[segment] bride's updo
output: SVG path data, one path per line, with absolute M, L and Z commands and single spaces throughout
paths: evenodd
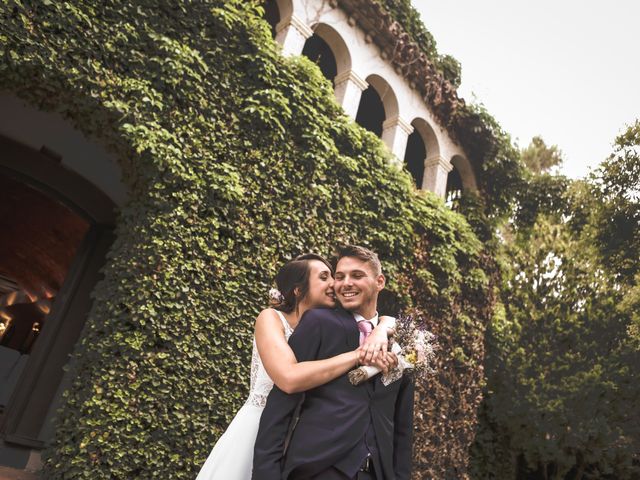
M 271 297 L 270 306 L 285 313 L 290 313 L 297 309 L 298 304 L 305 298 L 309 290 L 310 266 L 310 261 L 317 260 L 323 262 L 333 273 L 333 269 L 327 260 L 321 256 L 316 254 L 308 253 L 299 256 L 282 266 L 275 277 L 275 281 L 278 291 L 275 295 Z

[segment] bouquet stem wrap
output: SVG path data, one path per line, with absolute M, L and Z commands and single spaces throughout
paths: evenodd
M 405 369 L 409 369 L 413 368 L 413 365 L 405 360 L 401 353 L 401 349 L 399 345 L 394 342 L 391 348 L 391 352 L 395 353 L 398 357 L 398 365 L 392 370 L 382 376 L 382 383 L 387 386 L 394 381 L 400 379 Z M 381 372 L 380 368 L 373 366 L 361 366 L 348 373 L 349 382 L 353 385 L 359 385 Z

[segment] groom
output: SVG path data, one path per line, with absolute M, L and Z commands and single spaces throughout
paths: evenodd
M 385 387 L 378 376 L 358 386 L 352 386 L 346 374 L 326 384 L 304 393 L 288 395 L 274 386 L 262 415 L 254 451 L 253 480 L 326 480 L 341 479 L 409 480 L 412 455 L 413 395 L 414 391 L 412 379 L 406 375 Z M 368 249 L 357 246 L 347 246 L 340 251 L 335 275 L 335 291 L 342 308 L 330 309 L 314 309 L 306 312 L 291 337 L 289 343 L 299 362 L 328 358 L 357 348 L 360 340 L 377 322 L 377 301 L 379 292 L 385 287 L 385 281 L 377 255 Z M 285 442 L 291 422 L 299 402 L 302 402 L 299 418 L 285 452 Z

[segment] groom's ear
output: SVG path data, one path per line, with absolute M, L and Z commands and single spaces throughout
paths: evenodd
M 378 292 L 379 291 L 383 290 L 386 284 L 386 279 L 384 275 L 383 274 L 379 274 L 376 279 L 376 284 Z

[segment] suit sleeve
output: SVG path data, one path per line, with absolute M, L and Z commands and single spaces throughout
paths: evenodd
M 296 408 L 303 398 L 304 393 L 287 394 L 274 385 L 268 397 L 267 402 L 261 417 L 254 450 L 252 480 L 275 480 L 280 478 L 281 474 L 285 440 Z M 289 343 L 298 361 L 315 360 L 321 340 L 320 335 L 321 324 L 317 312 L 310 311 L 305 313 L 290 338 Z
M 394 441 L 393 456 L 394 472 L 397 480 L 409 480 L 411 476 L 412 462 L 413 419 L 414 399 L 414 380 L 412 375 L 405 374 L 402 379 L 402 383 L 396 401 L 394 417 Z

